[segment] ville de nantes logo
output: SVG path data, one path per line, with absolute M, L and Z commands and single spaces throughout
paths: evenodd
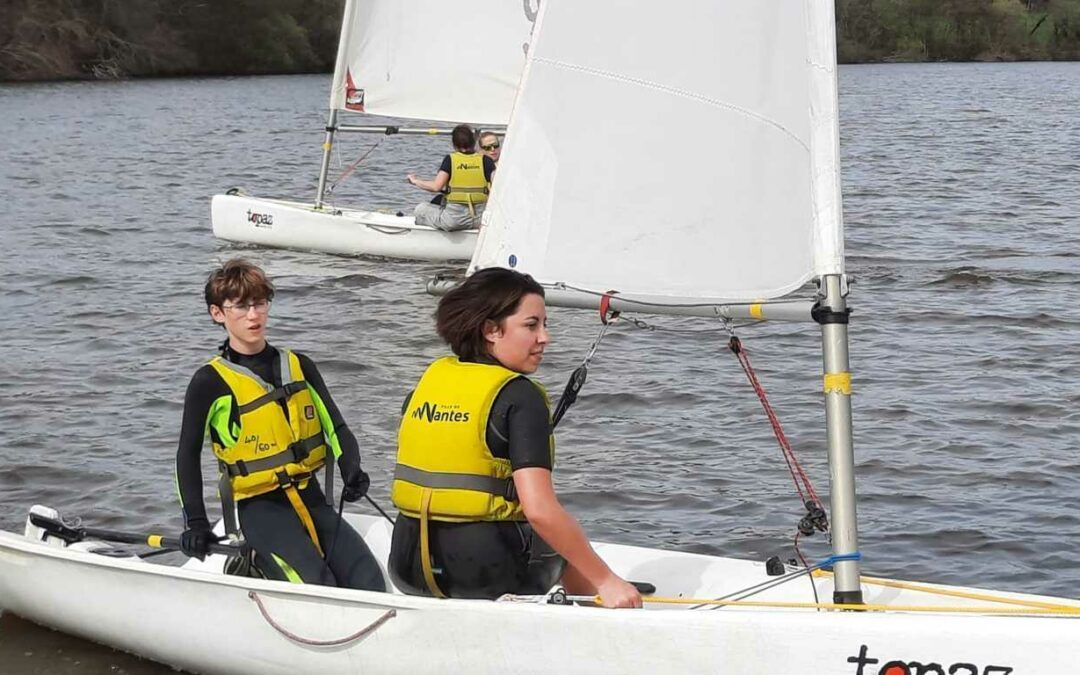
M 414 419 L 421 420 L 425 420 L 430 423 L 440 422 L 461 423 L 467 423 L 470 419 L 470 413 L 459 409 L 458 405 L 442 405 L 438 403 L 428 401 L 424 401 L 412 410 L 411 415 Z

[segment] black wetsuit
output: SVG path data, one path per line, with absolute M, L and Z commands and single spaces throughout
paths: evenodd
M 256 565 L 267 578 L 381 591 L 385 590 L 385 581 L 374 557 L 358 533 L 344 521 L 333 538 L 338 522 L 337 514 L 328 503 L 314 475 L 299 493 L 311 515 L 324 553 L 333 545 L 331 558 L 327 567 L 283 490 L 278 490 L 237 501 L 240 530 L 256 554 Z M 201 456 L 210 408 L 213 401 L 232 392 L 213 367 L 208 364 L 196 371 L 187 389 L 176 464 L 176 475 L 186 526 L 208 523 L 203 496 Z M 337 461 L 342 475 L 349 475 L 361 467 L 357 438 L 347 427 L 314 362 L 305 355 L 296 353 L 306 380 L 323 401 L 333 423 L 342 451 Z M 268 344 L 261 353 L 250 356 L 236 353 L 226 346 L 223 351 L 224 358 L 250 370 L 268 383 L 281 387 L 279 351 Z M 209 432 L 215 442 L 221 442 L 211 426 Z M 333 461 L 333 452 L 327 448 L 327 461 Z M 288 412 L 284 399 L 279 402 L 287 416 Z M 237 415 L 235 401 L 232 415 Z
M 560 579 L 565 563 L 531 528 L 527 522 L 488 522 L 458 523 L 429 521 L 430 548 L 435 579 L 441 591 L 450 597 L 494 599 L 505 593 L 534 594 L 545 592 Z M 493 403 L 486 434 L 487 445 L 495 457 L 509 459 L 513 470 L 534 467 L 553 469 L 549 441 L 551 430 L 547 405 L 536 386 L 523 376 L 506 384 Z M 389 564 L 389 573 L 395 585 L 406 594 L 430 595 L 421 568 L 419 546 L 420 520 L 399 513 L 394 527 Z M 409 406 L 407 398 L 402 412 Z

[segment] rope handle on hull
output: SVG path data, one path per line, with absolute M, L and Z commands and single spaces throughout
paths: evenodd
M 302 637 L 279 625 L 270 615 L 259 595 L 253 591 L 249 591 L 247 596 L 255 602 L 264 620 L 281 635 L 292 641 L 305 645 L 323 647 L 340 646 L 361 639 L 374 632 L 389 620 L 397 615 L 396 609 L 389 609 L 369 625 L 350 635 L 340 638 L 328 640 L 319 640 Z

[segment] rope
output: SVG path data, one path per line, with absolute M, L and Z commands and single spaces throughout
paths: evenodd
M 558 401 L 552 417 L 552 430 L 556 427 L 569 409 L 577 399 L 578 394 L 587 380 L 588 367 L 609 327 L 618 321 L 621 312 L 610 310 L 610 299 L 617 291 L 610 291 L 602 297 L 599 309 L 602 325 L 598 335 L 591 345 L 582 362 L 572 373 Z
M 262 616 L 267 623 L 279 633 L 291 641 L 311 646 L 340 646 L 362 638 L 374 632 L 390 619 L 395 617 L 397 613 L 395 609 L 390 609 L 366 627 L 352 634 L 342 638 L 327 640 L 318 640 L 306 638 L 295 634 L 281 626 L 271 617 L 258 594 L 249 590 L 248 597 L 256 603 Z
M 742 346 L 741 340 L 731 331 L 729 347 L 736 356 L 751 385 L 756 393 L 769 420 L 787 465 L 795 487 L 803 503 L 812 502 L 817 505 L 822 504 L 809 477 L 800 464 L 782 427 L 777 415 L 769 402 L 764 388 L 758 379 L 750 361 L 747 350 Z
M 337 541 L 343 519 L 343 512 L 345 500 L 345 490 L 342 489 L 338 508 L 336 521 L 330 544 L 324 558 L 324 577 L 330 570 L 330 563 Z
M 1052 609 L 1062 607 L 1062 605 L 1040 601 L 1002 597 L 984 593 L 950 589 L 937 588 L 916 583 L 864 576 L 860 576 L 861 583 L 868 585 L 874 585 L 949 597 L 954 597 L 1034 608 Z M 823 570 L 817 570 L 811 573 L 815 576 L 828 576 L 830 572 Z
M 836 554 L 824 559 L 813 565 L 808 565 L 803 568 L 727 594 L 713 599 L 718 601 L 725 600 L 743 600 L 786 583 L 804 575 L 810 576 L 810 582 L 814 590 L 815 603 L 819 601 L 812 577 L 814 572 L 833 565 L 838 562 L 850 560 L 860 560 L 862 555 L 858 552 L 847 554 Z M 690 609 L 697 609 L 709 603 L 700 603 Z M 716 609 L 715 605 L 709 609 Z
M 327 187 L 325 192 L 326 196 L 330 195 L 340 182 L 350 175 L 359 165 L 366 158 L 380 145 L 383 139 L 380 139 L 368 150 L 354 162 L 332 183 Z
M 884 611 L 991 614 L 1023 615 L 1055 614 L 1080 616 L 1080 607 L 1057 605 L 1042 607 L 1003 608 L 999 607 L 941 606 L 865 604 L 757 601 L 733 600 L 714 600 L 704 599 L 648 596 L 642 598 L 643 602 L 657 604 L 734 606 L 768 608 L 821 609 L 860 611 Z M 600 596 L 584 596 L 589 600 L 600 603 Z
M 395 519 L 388 515 L 369 495 L 365 494 L 365 498 L 385 519 L 391 523 L 391 525 L 395 525 L 396 523 Z

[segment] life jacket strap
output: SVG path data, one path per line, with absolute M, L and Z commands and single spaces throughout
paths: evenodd
M 285 493 L 298 517 L 302 523 L 320 556 L 325 558 L 325 553 L 323 552 L 313 520 L 309 510 L 304 503 L 295 485 L 295 476 L 290 476 L 283 471 L 277 474 L 281 488 Z
M 251 412 L 268 404 L 285 399 L 307 388 L 307 383 L 303 380 L 289 382 L 245 404 L 238 406 L 238 413 L 241 415 Z
M 222 507 L 222 516 L 224 523 L 225 531 L 227 535 L 239 535 L 239 530 L 235 505 L 235 498 L 232 486 L 232 479 L 222 466 L 218 484 L 218 489 Z
M 443 598 L 447 597 L 441 590 L 435 581 L 430 551 L 429 530 L 429 521 L 428 516 L 432 494 L 432 490 L 428 488 L 422 489 L 420 519 L 420 549 L 421 567 L 426 585 L 434 597 Z
M 424 494 L 428 494 L 431 489 L 458 489 L 482 492 L 502 497 L 508 501 L 517 501 L 517 494 L 512 478 L 497 478 L 490 476 L 470 474 L 427 471 L 399 463 L 395 467 L 394 479 L 414 484 L 426 489 Z
M 312 436 L 290 444 L 286 449 L 272 456 L 249 461 L 239 460 L 231 464 L 220 461 L 221 469 L 231 477 L 246 476 L 260 471 L 276 469 L 285 465 L 302 461 L 308 457 L 313 450 L 326 443 L 324 434 L 320 431 Z

